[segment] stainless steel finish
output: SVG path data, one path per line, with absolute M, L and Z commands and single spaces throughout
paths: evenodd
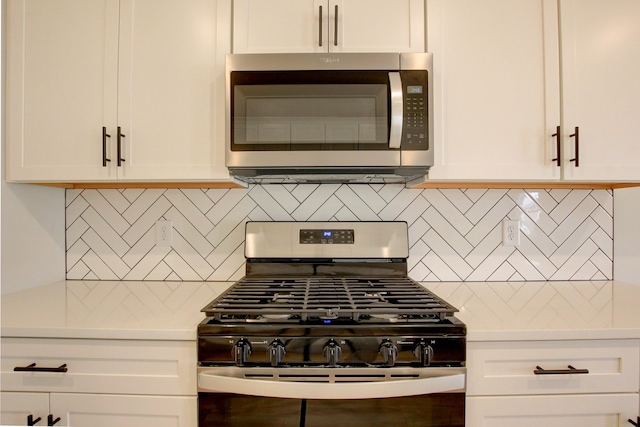
M 230 73 L 234 71 L 268 71 L 291 70 L 363 70 L 367 69 L 374 70 L 399 70 L 402 54 L 392 53 L 297 53 L 293 54 L 283 53 L 275 53 L 273 54 L 230 54 L 226 55 L 227 79 L 227 89 L 230 82 Z
M 330 339 L 327 343 L 323 348 L 323 355 L 325 355 L 327 360 L 327 364 L 331 367 L 337 367 L 338 361 L 342 353 L 342 350 L 340 346 L 334 339 Z
M 401 162 L 402 166 L 430 165 L 434 165 L 434 128 L 433 124 L 434 120 L 433 114 L 434 110 L 434 105 L 433 69 L 433 55 L 430 53 L 400 53 L 400 68 L 404 70 L 428 70 L 428 79 L 427 83 L 429 96 L 427 98 L 430 121 L 428 129 L 429 135 L 429 139 L 432 148 L 426 151 L 403 151 Z
M 403 102 L 402 81 L 398 72 L 389 72 L 389 82 L 391 107 L 391 119 L 389 137 L 389 148 L 393 148 L 395 149 L 400 148 L 402 135 L 403 113 Z
M 363 399 L 397 397 L 447 392 L 459 392 L 465 390 L 466 368 L 411 368 L 407 367 L 375 368 L 285 368 L 198 367 L 198 392 L 222 392 L 256 396 L 305 399 Z
M 250 342 L 244 339 L 240 339 L 234 346 L 234 359 L 237 366 L 243 366 L 251 354 L 251 347 Z
M 347 258 L 368 259 L 408 258 L 408 244 L 407 225 L 403 222 L 247 222 L 246 227 L 245 256 L 249 258 L 321 258 L 328 259 Z M 299 239 L 299 232 L 303 229 L 339 229 L 354 230 L 355 240 L 353 244 L 300 244 Z
M 428 150 L 403 150 L 341 151 L 337 154 L 331 151 L 259 152 L 233 152 L 230 147 L 231 131 L 228 124 L 226 131 L 226 163 L 235 177 L 245 182 L 254 183 L 316 182 L 387 183 L 417 183 L 426 181 L 428 168 L 434 163 L 433 134 L 433 96 L 432 55 L 428 53 L 298 53 L 294 54 L 231 54 L 226 57 L 227 70 L 225 83 L 229 89 L 232 71 L 323 70 L 384 70 L 393 71 L 419 69 L 428 70 L 428 82 L 429 140 L 432 147 Z M 226 98 L 226 124 L 231 122 L 231 94 L 227 89 Z M 404 173 L 397 170 L 415 166 L 421 170 Z M 397 139 L 397 124 L 393 131 Z M 345 169 L 336 172 L 336 168 Z
M 386 366 L 394 366 L 398 355 L 398 349 L 396 345 L 392 341 L 388 340 L 384 340 L 381 344 L 379 348 L 379 352 L 383 357 L 384 362 Z
M 281 168 L 268 171 L 262 170 L 257 174 L 242 176 L 238 175 L 241 171 L 235 170 L 234 177 L 238 184 L 242 185 L 253 184 L 283 184 L 306 183 L 355 183 L 360 184 L 364 183 L 377 184 L 404 184 L 407 188 L 426 182 L 428 176 L 423 169 L 414 174 L 407 174 L 406 168 L 402 168 L 399 172 L 396 168 L 389 169 L 391 170 L 372 173 L 371 169 L 351 169 L 343 171 L 324 171 L 318 168 L 310 169 L 308 173 L 303 170 L 295 171 L 285 168 Z
M 430 366 L 434 351 L 432 347 L 422 340 L 414 349 L 414 354 L 419 360 L 422 366 Z
M 269 345 L 268 349 L 269 359 L 271 366 L 275 367 L 279 366 L 286 352 L 284 343 L 278 339 L 274 339 Z
M 271 152 L 229 152 L 227 159 L 228 166 L 241 167 L 305 167 L 314 169 L 322 165 L 329 165 L 332 167 L 353 167 L 354 165 L 365 164 L 372 166 L 386 166 L 391 167 L 399 165 L 401 160 L 401 153 L 398 151 L 339 151 L 337 156 L 335 151 L 312 151 L 296 152 L 290 155 L 288 153 L 275 151 Z

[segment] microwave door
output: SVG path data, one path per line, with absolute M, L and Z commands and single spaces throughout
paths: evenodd
M 403 100 L 402 81 L 399 72 L 390 72 L 389 75 L 390 103 L 390 117 L 389 140 L 389 148 L 396 149 L 400 148 L 401 144 L 403 119 Z

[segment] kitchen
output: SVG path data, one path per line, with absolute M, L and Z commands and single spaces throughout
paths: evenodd
M 255 186 L 248 189 L 114 189 L 63 189 L 3 183 L 3 294 L 69 279 L 142 280 L 204 280 L 222 283 L 239 278 L 243 269 L 242 238 L 244 217 L 256 220 L 326 220 L 334 218 L 341 221 L 404 220 L 411 224 L 410 276 L 424 283 L 444 281 L 435 292 L 460 308 L 466 293 L 479 288 L 465 282 L 496 281 L 503 284 L 511 278 L 515 287 L 521 280 L 540 281 L 553 280 L 551 290 L 563 280 L 622 280 L 634 282 L 633 221 L 634 203 L 634 189 L 574 189 L 564 181 L 565 188 L 554 188 L 554 184 L 506 188 L 475 188 L 409 189 L 396 185 L 301 185 L 294 188 L 286 185 Z M 501 228 L 495 228 L 513 212 L 526 211 L 525 202 L 539 210 L 534 216 L 547 214 L 541 204 L 552 203 L 562 206 L 554 215 L 564 211 L 569 223 L 574 219 L 590 237 L 571 249 L 573 270 L 564 270 L 557 267 L 542 271 L 525 268 L 528 254 L 522 255 L 529 240 L 521 235 L 520 249 L 510 249 L 492 242 L 501 239 Z M 443 128 L 439 121 L 435 130 L 450 143 L 439 160 L 441 179 L 472 180 L 534 179 L 538 181 L 558 180 L 560 172 L 546 161 L 544 173 L 532 169 L 543 154 L 556 152 L 553 137 L 543 152 L 515 162 L 500 159 L 496 152 L 520 156 L 497 148 L 488 159 L 481 149 L 461 145 L 469 136 L 454 133 L 476 129 Z M 174 248 L 167 260 L 160 263 L 145 259 L 154 268 L 133 270 L 113 249 L 122 243 L 89 238 L 103 232 L 90 212 L 103 212 L 113 205 L 113 224 L 135 223 L 134 211 L 144 212 L 156 203 L 160 213 L 172 212 L 164 218 L 174 221 Z M 478 227 L 469 218 L 462 235 L 471 233 L 473 244 L 453 250 L 438 237 L 443 233 L 451 243 L 459 240 L 445 219 L 463 209 L 479 221 L 489 212 L 489 218 Z M 194 246 L 205 244 L 206 236 L 211 236 L 218 252 L 204 262 Z M 475 262 L 475 269 L 460 261 L 468 253 L 475 255 L 487 246 L 497 248 L 497 253 L 479 254 L 486 264 Z M 428 15 L 428 40 L 438 40 L 437 27 L 445 22 L 437 20 L 437 12 Z M 482 132 L 487 131 L 487 141 L 509 140 L 495 136 L 495 122 L 487 119 Z M 483 105 L 489 97 L 483 93 L 479 99 L 467 98 L 468 107 L 484 113 Z M 539 252 L 531 252 L 532 260 L 550 268 L 555 264 Z M 206 297 L 191 303 L 198 312 L 219 290 L 211 289 Z M 508 113 L 511 96 L 496 97 L 491 101 Z M 461 105 L 457 112 L 443 104 L 450 120 L 468 114 Z M 442 2 L 427 2 L 427 10 L 444 13 Z M 621 182 L 632 180 L 620 166 L 618 175 L 607 174 Z M 527 2 L 532 9 L 508 12 L 522 14 L 538 10 L 541 2 Z M 123 287 L 105 282 L 99 290 L 113 289 L 123 293 Z M 584 254 L 577 251 L 585 244 L 595 248 L 583 261 Z M 148 230 L 162 215 L 143 219 Z M 203 224 L 202 232 L 188 228 L 191 221 Z M 137 205 L 128 214 L 123 214 L 129 206 L 146 200 L 147 206 Z M 547 230 L 543 240 L 553 242 L 552 230 Z M 35 233 L 31 236 L 13 236 L 14 231 Z M 447 288 L 460 289 L 460 301 Z M 508 7 L 505 2 L 487 2 L 495 7 Z M 216 13 L 223 13 L 225 2 L 218 2 Z M 100 259 L 105 259 L 115 271 L 100 265 Z M 479 158 L 484 160 L 482 165 L 468 166 Z M 602 332 L 595 338 L 617 337 Z M 462 71 L 457 68 L 446 68 L 448 74 Z M 588 157 L 579 167 L 589 169 Z M 562 225 L 565 218 L 550 218 Z M 191 252 L 177 254 L 181 246 Z M 34 259 L 41 268 L 32 269 Z M 499 131 L 508 136 L 509 127 Z M 538 121 L 542 111 L 535 110 Z M 191 213 L 195 219 L 184 220 Z M 614 292 L 605 286 L 603 292 Z M 490 239 L 482 245 L 485 235 Z M 592 171 L 595 181 L 598 171 Z

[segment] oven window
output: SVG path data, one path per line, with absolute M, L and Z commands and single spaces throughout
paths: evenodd
M 389 116 L 388 73 L 372 72 L 357 75 L 347 71 L 334 73 L 304 72 L 275 73 L 271 72 L 245 72 L 232 74 L 231 126 L 232 132 L 232 151 L 279 151 L 388 149 Z
M 354 400 L 311 400 L 268 398 L 219 393 L 199 393 L 199 427 L 206 427 L 287 426 L 324 427 L 328 425 L 347 425 L 351 427 L 386 427 L 390 426 L 403 427 L 464 427 L 464 393 L 447 393 L 395 398 Z

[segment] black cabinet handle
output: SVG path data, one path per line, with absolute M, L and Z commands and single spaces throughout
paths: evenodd
M 640 415 L 635 422 L 633 420 L 629 419 L 628 418 L 628 422 L 634 426 L 638 427 L 639 425 L 640 427 Z
M 33 417 L 33 415 L 28 415 L 27 420 L 27 426 L 35 426 L 40 420 L 41 422 L 41 417 L 38 417 L 38 418 L 34 420 Z
M 118 158 L 117 162 L 117 166 L 120 167 L 125 160 L 122 156 L 122 140 L 126 135 L 122 134 L 121 128 L 119 125 L 117 128 L 117 158 Z
M 53 426 L 61 420 L 60 416 L 59 418 L 58 416 L 54 421 L 52 413 L 51 415 L 50 413 L 47 418 L 47 426 Z
M 560 167 L 561 165 L 561 139 L 560 126 L 556 126 L 556 133 L 552 134 L 552 136 L 556 138 L 556 158 L 554 158 L 551 160 L 556 162 L 556 166 Z
M 322 42 L 323 31 L 322 25 L 323 23 L 323 16 L 322 14 L 323 8 L 321 4 L 319 7 L 319 45 L 321 48 L 323 41 Z
M 58 367 L 40 367 L 36 366 L 36 362 L 24 367 L 15 367 L 13 371 L 22 372 L 49 372 L 64 373 L 68 371 L 66 363 Z
M 111 138 L 111 135 L 107 134 L 107 130 L 105 126 L 102 129 L 102 153 L 103 167 L 107 167 L 107 162 L 111 162 L 111 159 L 107 158 L 107 138 Z
M 338 6 L 336 3 L 334 11 L 334 46 L 338 46 Z
M 574 133 L 569 136 L 575 138 L 574 142 L 575 150 L 575 158 L 569 160 L 572 162 L 575 162 L 575 166 L 579 168 L 579 127 L 576 126 L 575 129 Z
M 590 370 L 586 369 L 577 369 L 570 365 L 568 365 L 568 369 L 552 370 L 548 370 L 544 369 L 537 365 L 533 373 L 536 375 L 551 375 L 574 374 L 588 374 Z

